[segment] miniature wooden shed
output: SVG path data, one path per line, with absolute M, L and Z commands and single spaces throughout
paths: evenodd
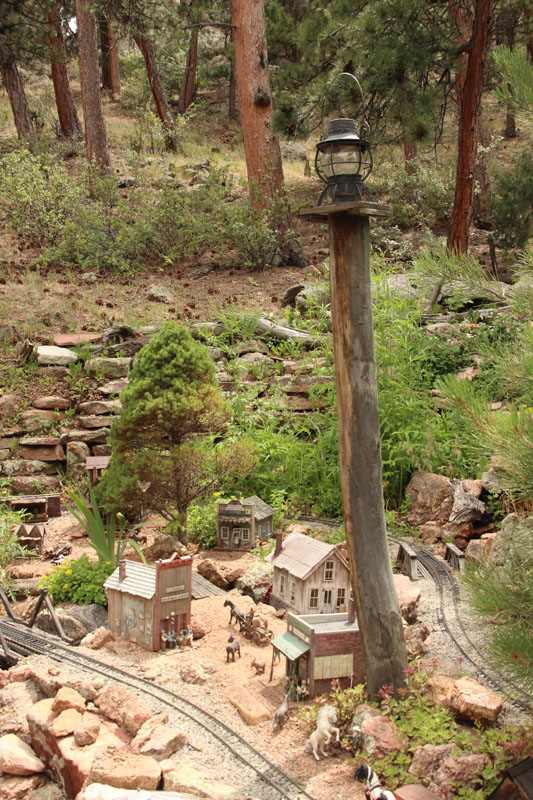
M 37 554 L 41 553 L 43 541 L 45 533 L 45 525 L 37 523 L 21 523 L 16 526 L 15 530 L 15 534 L 20 545 Z
M 47 522 L 48 518 L 61 516 L 60 494 L 48 494 L 46 495 L 35 495 L 13 496 L 8 499 L 9 504 L 13 510 L 26 512 L 29 516 L 27 521 L 36 522 Z
M 276 549 L 265 559 L 271 562 L 274 568 L 270 604 L 280 608 L 288 608 L 300 614 L 332 613 L 336 611 L 346 611 L 351 585 L 349 564 L 336 547 L 300 533 L 292 533 L 283 541 L 281 532 L 276 532 Z
M 179 556 L 176 552 L 170 559 L 158 561 L 154 566 L 127 560 L 123 560 L 104 584 L 108 601 L 109 628 L 113 633 L 152 651 L 157 651 L 161 648 L 162 632 L 178 634 L 189 627 L 191 610 L 192 556 Z
M 217 512 L 217 547 L 231 550 L 250 549 L 262 541 L 266 540 L 272 535 L 273 527 L 273 518 L 275 510 L 257 496 L 251 496 L 241 501 L 240 494 L 236 498 L 226 503 L 218 503 Z
M 365 676 L 363 654 L 359 628 L 352 604 L 350 613 L 302 615 L 287 614 L 287 631 L 275 637 L 271 642 L 273 649 L 272 664 L 276 653 L 286 656 L 286 675 L 298 685 L 306 684 L 310 698 L 331 690 L 331 681 L 336 679 L 342 687 L 354 686 L 364 682 Z M 270 680 L 274 672 L 271 666 Z

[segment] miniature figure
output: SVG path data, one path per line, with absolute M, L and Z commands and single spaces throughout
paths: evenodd
M 235 657 L 236 653 L 241 657 L 240 649 L 240 645 L 238 641 L 235 636 L 231 635 L 228 640 L 226 647 L 227 657 L 227 662 L 229 662 L 231 654 L 231 660 L 235 663 Z

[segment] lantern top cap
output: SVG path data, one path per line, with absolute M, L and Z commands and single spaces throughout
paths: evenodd
M 367 141 L 360 138 L 356 121 L 350 118 L 342 118 L 329 121 L 328 126 L 328 134 L 327 138 L 317 144 L 318 149 L 321 145 L 333 143 L 341 141 L 357 142 L 364 146 L 368 145 Z

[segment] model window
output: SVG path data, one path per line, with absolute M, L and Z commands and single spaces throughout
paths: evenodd
M 334 562 L 332 561 L 326 561 L 325 564 L 324 577 L 324 581 L 332 581 L 333 579 L 334 566 Z
M 221 528 L 221 538 L 224 539 L 229 539 L 229 527 L 225 526 Z
M 316 587 L 316 589 L 311 589 L 310 592 L 310 597 L 309 604 L 310 608 L 318 608 L 318 599 L 319 591 Z
M 281 596 L 283 596 L 285 592 L 285 574 L 281 574 L 280 576 L 279 583 L 279 592 Z
M 250 538 L 250 530 L 246 528 L 242 528 L 240 532 L 240 537 L 243 542 L 248 542 Z
M 337 597 L 336 604 L 337 608 L 345 604 L 345 588 L 339 588 L 337 591 Z
M 295 602 L 295 596 L 296 584 L 295 580 L 291 580 L 291 585 L 290 602 L 293 603 Z
M 328 590 L 324 591 L 324 605 L 327 606 L 331 605 L 332 599 L 332 594 L 331 590 Z

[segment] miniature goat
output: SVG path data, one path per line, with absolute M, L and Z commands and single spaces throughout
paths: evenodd
M 254 658 L 251 663 L 251 667 L 256 669 L 254 670 L 256 675 L 264 673 L 266 668 L 266 662 L 264 661 L 258 661 L 254 656 Z
M 316 760 L 320 760 L 318 753 L 320 752 L 325 758 L 328 755 L 323 748 L 328 745 L 334 733 L 336 736 L 336 742 L 340 742 L 340 729 L 334 725 L 338 719 L 336 709 L 330 705 L 326 705 L 319 710 L 317 718 L 317 725 L 315 730 L 311 735 L 308 740 L 305 747 L 305 752 L 312 752 Z
M 231 654 L 231 660 L 235 663 L 235 657 L 236 653 L 241 657 L 239 641 L 232 635 L 231 635 L 228 640 L 226 647 L 227 658 L 227 662 L 229 662 Z
M 193 633 L 191 628 L 181 630 L 181 635 L 176 635 L 175 640 L 176 646 L 181 649 L 183 647 L 188 646 L 192 646 L 193 637 Z
M 275 712 L 273 720 L 273 728 L 275 731 L 278 727 L 281 730 L 283 726 L 288 715 L 288 706 L 289 692 L 287 692 L 282 703 Z
M 363 763 L 355 770 L 354 779 L 366 782 L 365 793 L 367 800 L 395 800 L 395 795 L 390 791 L 384 789 L 381 784 L 377 775 L 374 771 L 368 764 Z

